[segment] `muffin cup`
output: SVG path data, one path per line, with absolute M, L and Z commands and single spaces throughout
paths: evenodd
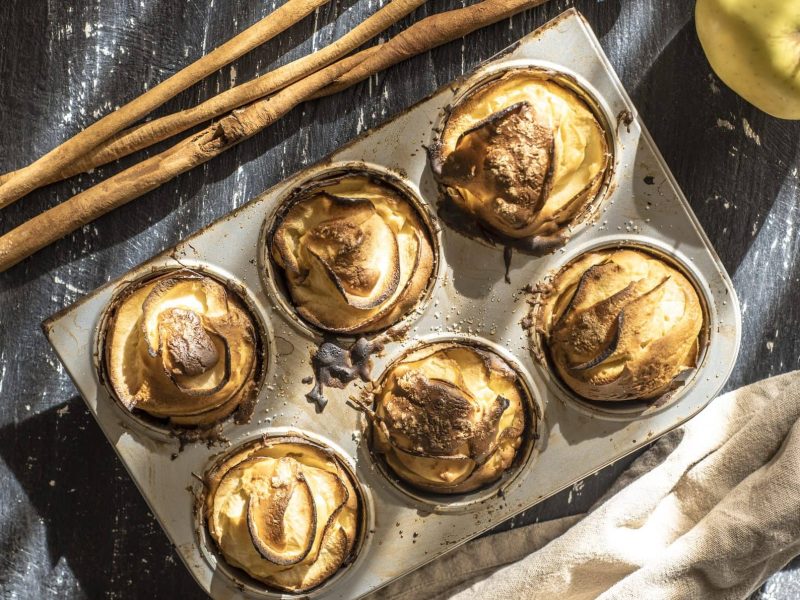
M 677 270 L 687 278 L 697 293 L 703 313 L 703 325 L 700 332 L 697 363 L 688 380 L 682 385 L 656 398 L 646 400 L 600 401 L 584 398 L 572 390 L 562 379 L 553 365 L 548 347 L 543 333 L 536 329 L 544 302 L 534 301 L 530 314 L 530 345 L 535 364 L 557 395 L 574 408 L 585 414 L 612 420 L 628 420 L 637 419 L 661 412 L 673 404 L 689 391 L 704 366 L 711 333 L 714 328 L 716 317 L 710 310 L 709 289 L 688 260 L 678 252 L 652 240 L 646 240 L 628 236 L 595 241 L 576 249 L 565 257 L 560 266 L 552 270 L 538 286 L 544 287 L 583 255 L 594 251 L 614 249 L 629 249 L 642 251 L 664 262 Z
M 362 446 L 366 454 L 379 471 L 383 479 L 421 510 L 426 512 L 455 513 L 479 510 L 486 501 L 501 495 L 512 486 L 519 475 L 530 470 L 540 449 L 540 440 L 544 438 L 544 410 L 532 380 L 521 364 L 501 347 L 487 340 L 472 336 L 442 334 L 421 338 L 388 361 L 380 376 L 375 381 L 375 392 L 382 387 L 389 372 L 399 363 L 431 350 L 444 349 L 455 346 L 471 347 L 496 355 L 512 368 L 517 376 L 517 386 L 520 392 L 526 421 L 521 444 L 517 451 L 513 462 L 497 480 L 470 492 L 454 494 L 437 493 L 421 489 L 399 477 L 388 464 L 384 456 L 374 448 L 373 429 L 368 419 L 364 418 L 362 424 Z
M 295 327 L 314 340 L 335 339 L 351 341 L 359 337 L 376 335 L 390 329 L 400 329 L 412 323 L 426 308 L 440 274 L 441 258 L 439 227 L 427 204 L 411 184 L 398 175 L 382 167 L 362 162 L 344 162 L 323 165 L 307 170 L 303 178 L 294 185 L 279 201 L 262 226 L 258 249 L 259 271 L 266 294 Z M 311 323 L 299 314 L 291 298 L 283 271 L 275 262 L 271 255 L 270 247 L 275 230 L 294 204 L 306 198 L 315 190 L 348 175 L 366 176 L 396 190 L 415 210 L 427 232 L 433 250 L 433 269 L 424 293 L 414 308 L 397 321 L 378 330 L 361 333 L 341 333 L 330 331 Z
M 593 220 L 612 188 L 616 171 L 617 137 L 610 111 L 601 97 L 584 78 L 560 65 L 544 61 L 524 59 L 517 59 L 495 62 L 479 69 L 460 86 L 448 107 L 441 113 L 433 130 L 433 139 L 428 150 L 429 161 L 434 174 L 444 161 L 442 137 L 450 117 L 456 109 L 470 97 L 507 74 L 515 72 L 532 72 L 552 81 L 573 92 L 586 104 L 604 131 L 609 158 L 602 182 L 594 198 L 589 201 L 572 221 L 564 225 L 561 239 L 538 244 L 531 248 L 529 241 L 534 238 L 513 238 L 480 225 L 477 219 L 457 206 L 453 198 L 459 195 L 458 191 L 437 180 L 440 196 L 438 213 L 445 225 L 478 242 L 490 247 L 502 246 L 535 256 L 550 254 L 563 246 Z
M 255 404 L 265 381 L 272 357 L 272 347 L 267 322 L 248 288 L 232 275 L 205 263 L 182 260 L 178 265 L 165 265 L 153 267 L 120 285 L 100 317 L 95 337 L 95 363 L 98 377 L 117 407 L 123 414 L 140 428 L 141 432 L 171 438 L 177 435 L 186 441 L 191 439 L 190 432 L 198 432 L 211 429 L 231 421 L 238 408 L 212 424 L 196 426 L 179 426 L 168 423 L 168 418 L 160 418 L 139 409 L 130 410 L 123 404 L 114 388 L 107 370 L 106 337 L 109 328 L 113 323 L 117 307 L 132 293 L 152 280 L 170 273 L 183 271 L 194 272 L 212 279 L 234 294 L 243 304 L 254 325 L 256 349 L 257 371 L 256 386 L 251 403 Z
M 346 584 L 349 575 L 358 568 L 361 559 L 367 551 L 371 538 L 368 534 L 374 526 L 374 510 L 371 496 L 356 475 L 355 461 L 339 447 L 324 437 L 307 431 L 288 428 L 269 428 L 260 436 L 237 445 L 212 460 L 205 471 L 204 482 L 213 470 L 240 452 L 263 446 L 265 441 L 292 437 L 301 438 L 309 444 L 332 454 L 337 462 L 347 473 L 358 496 L 360 511 L 356 540 L 349 556 L 336 573 L 312 589 L 296 593 L 278 589 L 256 579 L 244 571 L 228 563 L 208 530 L 205 507 L 207 499 L 207 488 L 205 483 L 196 495 L 194 508 L 197 542 L 202 554 L 212 570 L 226 578 L 242 591 L 250 595 L 269 599 L 292 598 L 321 598 Z

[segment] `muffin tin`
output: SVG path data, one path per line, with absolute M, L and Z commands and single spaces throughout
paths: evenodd
M 662 435 L 700 411 L 721 390 L 735 362 L 741 333 L 739 308 L 732 284 L 585 20 L 572 9 L 520 41 L 464 79 L 452 83 L 384 125 L 361 136 L 321 162 L 280 183 L 236 211 L 44 322 L 44 330 L 87 404 L 186 565 L 203 589 L 215 598 L 276 598 L 282 596 L 222 563 L 206 532 L 198 507 L 203 495 L 202 476 L 219 457 L 264 434 L 299 433 L 333 448 L 360 480 L 366 512 L 362 547 L 354 561 L 326 583 L 302 597 L 357 598 L 413 570 Z M 309 358 L 324 336 L 298 319 L 268 265 L 263 235 L 282 203 L 301 183 L 338 169 L 366 170 L 400 181 L 433 227 L 438 261 L 434 281 L 416 311 L 401 322 L 407 333 L 388 340 L 382 354 L 374 359 L 372 374 L 377 381 L 389 365 L 423 342 L 462 341 L 494 349 L 518 370 L 540 419 L 513 473 L 494 488 L 456 497 L 432 496 L 396 485 L 366 446 L 365 421 L 349 399 L 360 394 L 366 384 L 353 383 L 343 390 L 327 389 L 328 405 L 320 415 L 304 396 L 312 386 L 301 381 L 313 374 Z M 592 218 L 580 225 L 564 248 L 541 258 L 514 252 L 507 284 L 503 247 L 490 247 L 455 231 L 435 217 L 439 192 L 423 148 L 431 145 L 448 106 L 465 86 L 470 87 L 501 69 L 531 65 L 560 71 L 590 93 L 611 125 L 616 165 L 606 195 Z M 638 410 L 601 408 L 571 396 L 534 355 L 535 341 L 521 325 L 530 310 L 525 286 L 537 284 L 582 252 L 599 246 L 632 244 L 665 256 L 683 269 L 696 284 L 706 306 L 706 347 L 697 373 L 671 401 Z M 252 419 L 247 425 L 225 420 L 220 427 L 225 444 L 187 443 L 181 450 L 173 433 L 132 416 L 111 397 L 102 380 L 99 349 L 102 322 L 110 300 L 125 286 L 160 269 L 185 267 L 204 270 L 237 288 L 263 326 L 266 372 Z M 338 338 L 346 346 L 353 339 Z

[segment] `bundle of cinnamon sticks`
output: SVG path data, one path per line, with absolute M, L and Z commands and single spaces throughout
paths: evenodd
M 357 52 L 353 52 L 423 4 L 426 0 L 389 0 L 387 4 L 339 39 L 320 50 L 224 92 L 192 108 L 139 124 L 140 120 L 173 97 L 297 23 L 329 0 L 287 0 L 283 5 L 246 30 L 124 106 L 112 112 L 26 167 L 0 176 L 0 210 L 38 188 L 103 165 L 177 135 L 197 125 L 219 118 L 201 131 L 78 194 L 0 236 L 0 272 L 95 219 L 211 159 L 268 127 L 302 102 L 341 91 L 397 63 L 543 3 L 548 0 L 483 0 L 464 8 L 436 14 L 412 24 L 388 41 Z

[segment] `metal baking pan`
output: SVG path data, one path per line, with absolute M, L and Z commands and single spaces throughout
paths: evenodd
M 365 134 L 322 161 L 270 189 L 241 208 L 44 322 L 45 332 L 87 404 L 191 573 L 203 589 L 216 599 L 280 597 L 224 565 L 209 542 L 195 504 L 204 489 L 198 479 L 227 447 L 190 443 L 178 452 L 178 442 L 169 432 L 132 416 L 115 402 L 104 387 L 98 371 L 97 348 L 100 324 L 109 301 L 124 285 L 158 268 L 186 266 L 200 268 L 236 284 L 264 328 L 266 374 L 250 424 L 223 423 L 222 434 L 232 448 L 269 432 L 299 431 L 330 445 L 346 458 L 361 483 L 368 514 L 360 552 L 354 561 L 330 582 L 306 595 L 353 599 L 379 588 L 627 454 L 682 423 L 702 409 L 721 390 L 736 360 L 741 330 L 739 307 L 731 282 L 586 21 L 572 9 L 520 41 L 464 79 L 448 85 L 388 123 Z M 431 219 L 439 249 L 436 280 L 417 313 L 405 320 L 409 329 L 405 338 L 388 343 L 372 372 L 378 378 L 389 363 L 423 340 L 469 340 L 495 349 L 519 371 L 541 417 L 536 438 L 518 469 L 501 487 L 452 499 L 424 497 L 393 483 L 366 447 L 362 416 L 346 403 L 359 385 L 328 391 L 329 403 L 321 416 L 304 397 L 310 386 L 300 381 L 312 374 L 309 357 L 322 338 L 295 320 L 264 264 L 263 231 L 283 199 L 302 182 L 340 166 L 366 168 L 399 180 Z M 424 149 L 434 141 L 436 124 L 464 86 L 505 66 L 534 64 L 563 72 L 592 94 L 612 127 L 616 168 L 605 199 L 594 218 L 575 230 L 572 240 L 555 253 L 539 258 L 515 253 L 506 284 L 502 247 L 489 248 L 436 221 L 437 188 Z M 530 309 L 523 287 L 536 283 L 586 249 L 621 242 L 640 245 L 667 256 L 693 278 L 706 303 L 707 343 L 699 370 L 687 387 L 664 405 L 628 411 L 601 410 L 571 397 L 533 356 L 531 340 L 520 324 Z

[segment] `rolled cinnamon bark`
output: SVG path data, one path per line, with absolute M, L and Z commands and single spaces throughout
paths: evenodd
M 391 66 L 436 47 L 463 37 L 477 30 L 512 16 L 524 10 L 543 4 L 549 0 L 485 0 L 467 7 L 433 15 L 415 23 L 399 34 L 387 41 L 383 51 L 372 56 L 352 70 L 345 73 L 334 82 L 318 92 L 314 97 L 324 97 L 341 91 Z
M 0 272 L 4 271 L 29 255 L 108 212 L 156 188 L 180 174 L 204 163 L 267 127 L 302 102 L 311 94 L 334 80 L 380 47 L 376 47 L 333 64 L 303 80 L 291 85 L 274 95 L 237 111 L 167 150 L 131 167 L 40 214 L 0 238 Z

